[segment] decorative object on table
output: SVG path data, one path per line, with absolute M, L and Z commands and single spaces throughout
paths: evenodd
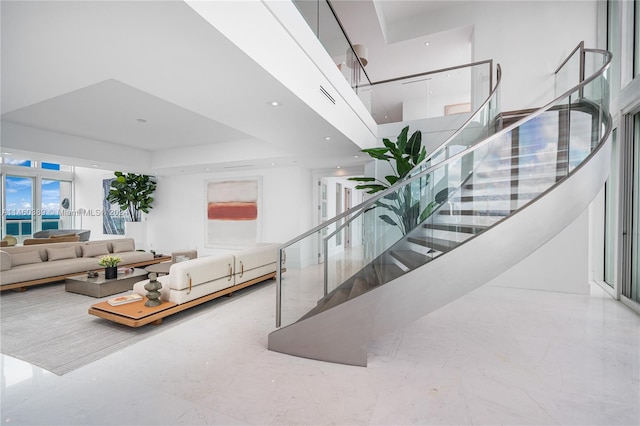
M 87 271 L 87 277 L 90 278 L 97 278 L 99 274 L 98 273 L 97 271 Z
M 161 283 L 157 281 L 157 273 L 149 273 L 149 282 L 143 286 L 147 292 L 146 296 L 148 300 L 144 303 L 146 307 L 153 307 L 158 306 L 162 303 L 160 299 L 161 294 L 159 291 L 162 287 Z
M 105 279 L 113 279 L 117 278 L 117 264 L 123 260 L 118 256 L 106 255 L 101 257 L 98 263 L 101 266 L 105 268 Z
M 113 306 L 117 306 L 134 302 L 143 300 L 142 296 L 136 293 L 132 293 L 127 295 L 115 297 L 108 300 L 109 305 Z

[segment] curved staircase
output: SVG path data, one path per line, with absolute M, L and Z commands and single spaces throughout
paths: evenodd
M 488 282 L 528 256 L 564 229 L 585 210 L 601 189 L 608 175 L 610 148 L 608 142 L 611 124 L 608 108 L 608 82 L 606 76 L 611 56 L 608 51 L 581 48 L 579 55 L 594 68 L 590 76 L 552 102 L 485 138 L 466 143 L 463 150 L 436 162 L 434 156 L 408 178 L 337 218 L 284 245 L 279 254 L 301 251 L 319 237 L 325 249 L 324 290 L 304 314 L 269 335 L 269 349 L 303 357 L 354 365 L 367 365 L 367 343 L 374 338 L 416 320 Z M 300 304 L 292 295 L 302 295 L 304 283 L 286 284 L 295 289 L 283 294 L 283 275 L 278 273 L 278 327 L 285 311 Z M 330 249 L 340 246 L 336 240 L 347 226 L 363 229 L 362 245 L 339 251 Z M 406 235 L 387 220 L 380 219 L 383 214 L 413 223 Z M 460 145 L 455 137 L 447 141 L 447 146 Z

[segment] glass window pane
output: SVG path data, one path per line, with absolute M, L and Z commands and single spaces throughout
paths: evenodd
M 43 169 L 54 170 L 60 170 L 60 164 L 43 162 L 42 161 L 41 166 Z
M 31 160 L 18 159 L 10 157 L 4 157 L 3 159 L 5 164 L 19 166 L 30 167 L 33 165 L 32 164 Z
M 6 184 L 5 202 L 6 210 L 5 221 L 6 219 L 5 230 L 5 234 L 14 236 L 21 242 L 24 238 L 32 235 L 33 229 L 33 179 L 16 176 L 6 176 Z

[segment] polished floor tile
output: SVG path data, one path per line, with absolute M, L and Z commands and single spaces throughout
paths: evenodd
M 275 286 L 271 283 L 238 296 L 204 314 L 61 377 L 7 356 L 2 355 L 1 423 L 12 425 L 200 425 L 204 424 L 245 425 L 303 425 L 498 424 L 539 425 L 640 425 L 640 317 L 593 285 L 590 296 L 574 295 L 489 286 L 483 287 L 408 326 L 373 341 L 369 349 L 369 364 L 367 368 L 338 365 L 288 356 L 266 350 L 267 334 L 274 329 Z

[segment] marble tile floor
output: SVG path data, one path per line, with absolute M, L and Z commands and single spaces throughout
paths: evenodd
M 470 424 L 481 425 L 640 425 L 640 317 L 593 285 L 589 296 L 485 286 L 404 328 L 371 342 L 368 368 L 338 365 L 288 356 L 266 350 L 267 334 L 274 329 L 275 284 L 269 284 L 202 315 L 61 377 L 2 354 L 1 423 L 7 425 L 330 425 Z

